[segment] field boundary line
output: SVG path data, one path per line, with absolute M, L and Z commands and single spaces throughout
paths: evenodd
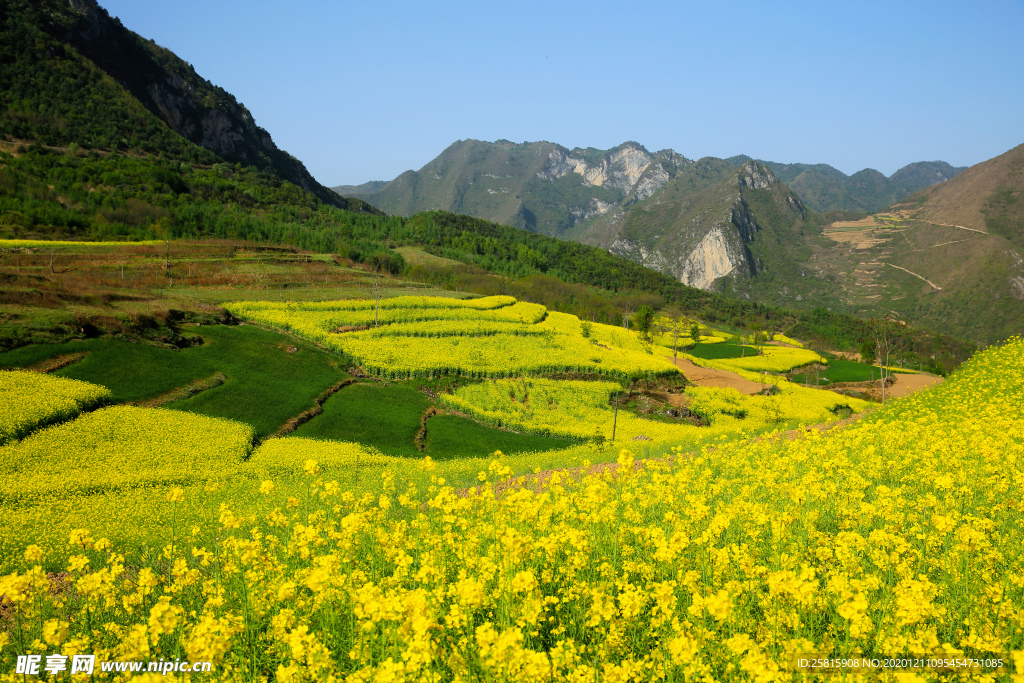
M 954 224 L 947 224 L 939 223 L 925 219 L 917 218 L 908 218 L 907 220 L 912 220 L 924 222 L 934 225 L 948 227 L 958 228 L 986 235 L 991 235 L 988 232 Z
M 78 362 L 85 358 L 89 352 L 73 352 L 75 353 L 66 354 L 39 361 L 31 365 L 27 366 L 23 369 L 44 374 L 50 373 Z
M 430 418 L 446 412 L 441 407 L 435 406 L 431 406 L 425 410 L 420 419 L 420 428 L 417 432 L 414 438 L 414 444 L 418 450 L 422 452 L 427 449 L 427 422 Z
M 153 398 L 131 402 L 126 405 L 148 408 L 159 407 L 173 402 L 190 398 L 202 392 L 225 383 L 227 376 L 222 372 L 217 371 L 208 378 L 197 380 Z
M 276 431 L 263 440 L 279 438 L 293 432 L 300 426 L 318 415 L 323 413 L 322 405 L 329 397 L 346 387 L 355 384 L 358 380 L 355 378 L 350 378 L 337 383 L 323 392 L 314 399 L 314 405 L 310 408 L 304 411 L 295 417 L 290 419 Z

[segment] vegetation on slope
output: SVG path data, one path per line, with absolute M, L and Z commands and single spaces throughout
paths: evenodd
M 343 199 L 315 181 L 299 161 L 276 147 L 268 133 L 255 124 L 250 113 L 230 94 L 199 76 L 192 67 L 169 51 L 129 31 L 92 0 L 70 3 L 57 0 L 13 0 L 0 7 L 0 128 L 6 140 L 27 140 L 52 145 L 163 154 L 192 163 L 219 160 L 252 166 L 305 189 L 327 203 L 358 210 L 363 203 Z
M 4 152 L 0 157 L 0 237 L 144 240 L 148 239 L 213 238 L 289 244 L 402 273 L 405 261 L 392 247 L 418 244 L 505 277 L 498 286 L 547 297 L 547 286 L 569 295 L 563 309 L 605 313 L 607 322 L 629 317 L 630 301 L 619 311 L 607 301 L 613 295 L 679 305 L 702 318 L 748 325 L 753 320 L 793 321 L 789 312 L 708 296 L 598 250 L 516 235 L 513 230 L 436 212 L 403 219 L 346 211 L 337 207 L 366 208 L 357 201 L 346 203 L 333 194 L 326 195 L 300 177 L 292 161 L 285 159 L 230 95 L 201 79 L 176 56 L 129 32 L 89 0 L 71 7 L 49 0 L 42 3 L 15 2 L 4 5 L 0 21 L 5 40 L 0 67 Z M 225 147 L 182 124 L 206 112 L 224 114 L 227 126 L 247 142 L 237 149 Z M 4 279 L 25 296 L 38 288 L 26 278 Z M 600 150 L 572 150 L 591 164 L 604 159 Z M 849 347 L 857 341 L 854 334 L 830 337 L 830 343 Z M 470 275 L 478 288 L 494 287 L 494 279 Z M 174 281 L 170 262 L 164 262 L 169 284 Z M 35 272 L 35 283 L 44 283 L 48 275 Z M 566 289 L 557 280 L 585 286 Z M 199 139 L 208 149 L 188 140 Z
M 927 187 L 946 181 L 964 171 L 966 167 L 954 167 L 945 162 L 916 162 L 903 167 L 888 177 L 873 169 L 864 169 L 849 176 L 826 164 L 781 163 L 771 161 L 757 160 L 771 168 L 810 207 L 819 212 L 843 211 L 867 213 L 877 212 Z M 726 160 L 736 166 L 752 159 L 744 154 Z

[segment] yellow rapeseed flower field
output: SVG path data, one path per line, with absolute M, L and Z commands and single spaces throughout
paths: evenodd
M 20 548 L 21 566 L 0 578 L 0 680 L 14 681 L 14 658 L 21 653 L 90 652 L 102 659 L 212 659 L 217 679 L 247 681 L 733 681 L 813 680 L 793 668 L 796 657 L 887 658 L 923 656 L 1004 662 L 1004 671 L 876 673 L 860 680 L 1023 680 L 1024 654 L 1024 340 L 1014 339 L 979 354 L 939 387 L 893 402 L 843 429 L 729 442 L 642 463 L 623 450 L 617 473 L 551 476 L 543 487 L 508 487 L 509 464 L 497 453 L 472 491 L 456 491 L 425 461 L 419 467 L 435 471 L 427 487 L 386 468 L 376 491 L 354 492 L 336 484 L 327 465 L 356 455 L 345 447 L 332 456 L 315 443 L 268 442 L 264 468 L 245 478 L 259 511 L 242 513 L 240 500 L 207 500 L 198 488 L 158 494 L 169 531 L 166 545 L 150 556 L 116 546 L 87 528 L 73 529 L 63 545 L 71 554 L 64 567 L 43 567 L 49 549 L 35 543 Z M 209 506 L 212 533 L 172 534 L 181 507 Z M 47 568 L 66 571 L 60 579 L 46 576 Z
M 608 325 L 592 324 L 587 338 L 577 316 L 548 311 L 541 305 L 516 301 L 512 297 L 500 296 L 471 300 L 449 299 L 434 297 L 399 297 L 381 300 L 379 312 L 374 301 L 349 301 L 305 303 L 239 302 L 225 305 L 234 315 L 291 332 L 354 358 L 369 373 L 390 378 L 427 377 L 456 374 L 474 377 L 507 377 L 528 374 L 571 372 L 596 373 L 620 377 L 670 375 L 677 372 L 671 364 L 652 354 L 652 348 L 642 343 L 635 333 Z M 372 326 L 376 318 L 380 326 L 362 330 L 351 329 Z
M 30 539 L 52 538 L 53 531 L 67 533 L 62 521 L 89 509 L 94 516 L 123 506 L 123 501 L 149 498 L 153 487 L 194 486 L 230 477 L 250 452 L 254 436 L 252 428 L 236 422 L 165 409 L 112 406 L 89 413 L 69 422 L 39 430 L 20 441 L 0 447 L 0 513 L 5 521 L 5 534 L 0 539 L 0 553 L 10 553 L 11 547 Z M 145 506 L 134 514 L 130 507 L 123 513 L 130 517 L 144 512 Z
M 752 355 L 739 358 L 717 359 L 709 360 L 700 358 L 687 354 L 680 354 L 699 365 L 733 371 L 745 370 L 755 372 L 766 372 L 780 373 L 787 372 L 795 368 L 812 363 L 824 363 L 828 361 L 815 352 L 807 349 L 765 345 L 763 349 L 763 355 Z
M 77 380 L 51 376 L 39 373 L 19 370 L 0 371 L 0 446 L 9 440 L 23 437 L 39 426 L 71 418 L 83 411 L 97 407 L 110 399 L 110 391 L 104 387 Z
M 824 422 L 834 418 L 839 407 L 846 407 L 857 413 L 868 407 L 867 402 L 824 391 L 804 388 L 788 382 L 779 385 L 779 394 L 747 396 L 734 389 L 690 386 L 685 389 L 686 407 L 708 423 L 700 427 L 688 423 L 643 419 L 623 410 L 614 416 L 610 400 L 611 394 L 623 391 L 620 385 L 610 382 L 559 381 L 536 378 L 520 378 L 515 380 L 498 380 L 459 387 L 453 394 L 440 394 L 439 399 L 443 404 L 493 425 L 546 436 L 554 435 L 582 439 L 611 439 L 614 421 L 616 440 L 627 441 L 640 437 L 662 442 L 686 443 L 712 434 L 754 430 L 792 420 L 802 423 Z

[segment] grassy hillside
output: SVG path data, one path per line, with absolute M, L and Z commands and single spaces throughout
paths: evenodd
M 2 62 L 4 140 L 0 154 L 0 238 L 158 240 L 197 239 L 288 245 L 399 273 L 406 267 L 395 247 L 419 245 L 479 269 L 471 276 L 484 291 L 512 287 L 572 311 L 603 311 L 610 322 L 642 303 L 677 303 L 696 316 L 747 324 L 754 319 L 792 319 L 791 314 L 702 294 L 599 250 L 531 238 L 488 224 L 429 213 L 409 219 L 384 217 L 361 202 L 319 192 L 278 156 L 272 143 L 230 95 L 199 78 L 185 62 L 125 29 L 90 1 L 68 6 L 49 0 L 45 3 L 14 2 L 4 5 L 0 26 L 5 36 Z M 473 191 L 514 213 L 521 225 L 555 233 L 608 213 L 613 201 L 630 207 L 647 201 L 691 163 L 668 150 L 652 155 L 634 142 L 603 150 L 468 141 L 453 148 L 441 166 L 426 175 L 426 189 L 434 179 L 453 198 Z M 4 274 L 6 301 L 63 305 L 92 297 L 73 288 L 92 285 L 63 278 L 52 259 L 32 272 L 17 268 Z M 215 114 L 236 147 L 225 147 L 193 122 Z M 149 273 L 150 288 L 164 278 L 170 288 L 184 276 L 166 253 L 161 274 Z M 421 266 L 416 277 L 454 280 L 473 271 Z M 532 200 L 505 182 L 519 177 Z M 854 345 L 853 333 L 832 339 L 838 345 Z M 505 279 L 480 278 L 480 270 Z M 65 313 L 60 325 L 66 325 L 74 315 Z
M 859 221 L 838 221 L 823 232 L 829 241 L 813 245 L 812 266 L 836 277 L 848 310 L 859 315 L 875 315 L 890 311 L 926 327 L 948 330 L 961 337 L 989 344 L 1024 330 L 1024 216 L 1019 198 L 1024 190 L 1024 145 L 973 167 L 949 181 L 929 188 L 893 207 L 890 212 Z
M 1022 195 L 1024 191 L 1024 143 L 1001 155 L 972 167 L 953 182 L 928 189 L 909 199 L 900 207 L 914 210 L 913 216 L 917 219 L 962 226 L 991 233 L 1007 240 L 1019 249 L 1024 249 L 1024 213 Z

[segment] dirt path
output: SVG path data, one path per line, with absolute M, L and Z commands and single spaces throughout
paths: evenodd
M 914 276 L 922 280 L 931 286 L 936 290 L 941 290 L 942 288 L 924 277 L 905 268 L 895 265 L 891 263 L 886 263 L 886 265 L 896 268 Z
M 906 397 L 916 392 L 944 382 L 942 377 L 926 374 L 893 373 L 888 377 L 885 392 L 886 399 Z M 842 382 L 823 387 L 840 393 L 844 389 L 855 389 L 861 392 L 869 399 L 875 401 L 882 401 L 882 390 L 880 380 L 859 382 Z
M 730 388 L 736 389 L 742 393 L 752 395 L 761 391 L 764 387 L 759 383 L 746 379 L 735 373 L 728 371 L 701 367 L 686 359 L 678 358 L 675 363 L 689 381 L 698 386 Z M 672 356 L 666 356 L 667 360 L 672 360 Z
M 920 374 L 915 374 L 895 373 L 893 377 L 895 383 L 886 389 L 886 397 L 901 398 L 909 395 L 915 392 L 944 382 L 944 378 L 939 376 Z
M 976 229 L 958 225 L 952 224 L 948 224 L 938 223 L 925 219 L 915 218 L 917 219 L 912 218 L 907 220 L 912 220 L 919 221 L 939 226 L 959 228 L 961 229 L 978 233 L 985 235 L 989 235 L 988 232 Z

